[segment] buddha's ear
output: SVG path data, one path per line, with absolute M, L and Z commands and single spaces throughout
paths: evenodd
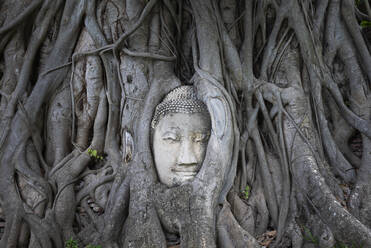
M 202 77 L 195 81 L 195 87 L 198 98 L 204 102 L 207 106 L 210 114 L 212 126 L 212 130 L 207 149 L 205 158 L 201 169 L 194 181 L 195 191 L 205 192 L 205 188 L 208 188 L 207 192 L 211 196 L 204 196 L 210 199 L 210 197 L 222 202 L 229 190 L 233 180 L 236 168 L 238 152 L 238 138 L 239 136 L 235 118 L 233 114 L 234 106 L 228 93 L 218 81 L 209 81 L 210 75 L 209 78 Z M 218 195 L 223 197 L 218 199 Z
M 226 108 L 225 104 L 220 98 L 216 97 L 210 97 L 207 101 L 207 106 L 211 106 L 208 109 L 210 113 L 212 128 L 212 133 L 216 135 L 218 138 L 222 138 L 223 134 L 224 135 L 227 123 L 226 112 Z
M 222 138 L 222 137 L 226 131 L 228 123 L 228 105 L 224 97 L 222 92 L 212 83 L 206 79 L 200 79 L 195 82 L 195 87 L 197 96 L 200 100 L 204 102 L 207 107 L 210 114 L 212 127 L 212 134 L 216 135 L 218 138 Z

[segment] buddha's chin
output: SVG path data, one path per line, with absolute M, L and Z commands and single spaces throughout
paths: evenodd
M 193 172 L 189 171 L 190 172 L 182 171 L 178 171 L 177 173 L 176 171 L 177 178 L 178 178 L 182 180 L 187 180 L 192 179 L 196 176 L 198 172 L 192 171 Z
M 175 177 L 173 179 L 171 185 L 167 185 L 171 187 L 178 186 L 179 186 L 190 181 L 194 179 L 197 174 L 197 172 L 177 172 Z

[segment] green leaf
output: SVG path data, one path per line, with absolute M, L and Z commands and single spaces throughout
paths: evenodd
M 92 156 L 95 157 L 97 157 L 97 150 L 93 150 L 92 152 Z
M 318 241 L 316 237 L 313 237 L 315 236 L 311 233 L 310 229 L 304 226 L 303 225 L 304 232 L 304 236 L 305 240 L 314 244 L 318 244 Z
M 245 188 L 244 192 L 243 190 L 244 197 L 247 201 L 248 197 L 249 199 L 250 187 L 248 184 Z
M 78 248 L 78 245 L 76 240 L 73 240 L 73 238 L 70 238 L 70 239 L 66 241 L 66 248 Z
M 362 20 L 360 24 L 361 27 L 363 28 L 367 27 L 371 27 L 371 22 L 366 20 Z

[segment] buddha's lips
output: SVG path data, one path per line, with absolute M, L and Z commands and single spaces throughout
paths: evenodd
M 199 170 L 199 166 L 181 166 L 174 168 L 173 167 L 172 172 L 173 172 L 181 176 L 189 177 L 193 177 L 197 174 Z
M 177 174 L 184 177 L 193 177 L 198 173 L 196 172 L 174 172 Z

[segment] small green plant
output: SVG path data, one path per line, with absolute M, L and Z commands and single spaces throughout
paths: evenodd
M 70 239 L 66 241 L 65 246 L 66 244 L 65 248 L 79 248 L 78 243 L 77 241 L 72 238 L 70 238 Z M 100 245 L 92 245 L 90 244 L 85 247 L 86 248 L 102 248 L 102 246 Z
M 88 244 L 90 245 L 86 246 L 86 248 L 103 248 L 99 245 L 92 245 Z
M 349 246 L 343 243 L 338 241 L 333 248 L 362 248 L 362 246 L 357 246 L 354 244 L 351 245 L 353 246 Z
M 246 189 L 242 192 L 244 195 L 244 199 L 246 199 L 246 201 L 249 197 L 250 191 L 250 186 L 248 185 L 244 188 Z
M 78 248 L 78 244 L 76 240 L 73 240 L 73 238 L 70 238 L 70 239 L 66 241 L 66 248 Z
M 362 20 L 360 24 L 360 25 L 362 28 L 371 27 L 371 22 L 366 20 Z
M 348 246 L 342 243 L 337 242 L 333 248 L 348 248 Z
M 98 156 L 98 151 L 94 149 L 88 148 L 88 149 L 87 151 L 90 156 L 98 160 L 103 160 L 103 156 L 99 155 Z
M 348 248 L 348 246 L 342 243 L 336 243 L 334 248 Z
M 315 237 L 314 236 L 309 229 L 310 228 L 308 228 L 304 226 L 303 225 L 304 232 L 304 236 L 305 240 L 318 245 L 319 243 L 318 239 Z

